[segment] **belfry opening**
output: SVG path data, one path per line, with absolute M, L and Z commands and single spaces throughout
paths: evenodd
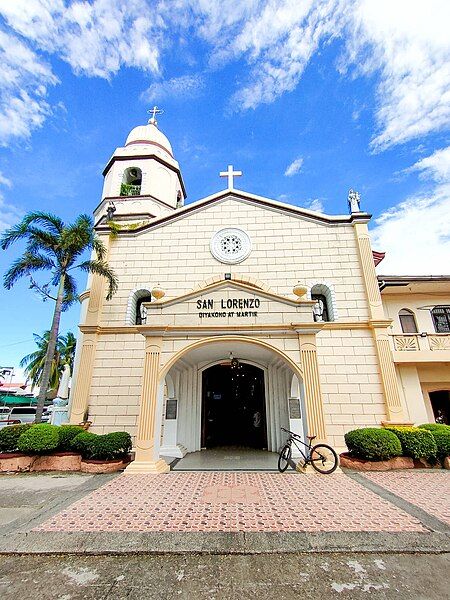
M 267 435 L 264 380 L 264 369 L 234 359 L 215 365 L 204 370 L 202 376 L 202 447 L 207 449 L 221 447 L 267 449 Z

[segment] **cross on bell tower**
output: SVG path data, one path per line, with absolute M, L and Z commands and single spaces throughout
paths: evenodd
M 228 179 L 228 189 L 234 189 L 234 177 L 239 177 L 243 175 L 243 171 L 234 171 L 232 165 L 228 165 L 228 167 L 227 171 L 223 171 L 219 173 L 220 178 L 221 177 L 227 177 Z
M 147 113 L 151 115 L 152 115 L 148 122 L 150 124 L 157 125 L 156 115 L 159 114 L 163 114 L 164 110 L 160 109 L 155 105 L 153 108 L 148 110 Z

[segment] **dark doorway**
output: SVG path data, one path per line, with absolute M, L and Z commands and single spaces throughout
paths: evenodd
M 442 391 L 438 391 L 430 392 L 429 394 L 434 416 L 436 422 L 449 425 L 450 423 L 450 393 L 447 389 Z
M 264 371 L 258 367 L 234 361 L 233 367 L 229 364 L 221 364 L 208 368 L 203 372 L 202 387 L 202 447 L 209 448 L 224 446 L 237 446 L 262 449 L 267 447 L 264 383 Z

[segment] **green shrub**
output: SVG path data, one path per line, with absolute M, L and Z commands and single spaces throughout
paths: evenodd
M 72 447 L 81 453 L 83 458 L 94 460 L 109 460 L 123 458 L 131 451 L 131 438 L 129 434 L 125 432 L 115 432 L 103 435 L 98 435 L 84 431 L 76 436 L 72 442 Z
M 401 443 L 403 455 L 418 459 L 421 458 L 431 459 L 437 457 L 437 446 L 433 436 L 430 431 L 416 427 L 391 427 L 386 430 L 394 433 L 399 439 Z
M 18 441 L 20 436 L 32 426 L 32 424 L 24 424 L 10 425 L 0 429 L 0 452 L 15 452 L 18 448 Z
M 361 459 L 372 460 L 385 460 L 402 455 L 402 448 L 398 437 L 390 431 L 380 428 L 364 428 L 350 431 L 345 436 L 345 441 L 351 455 Z
M 18 448 L 21 452 L 36 454 L 42 454 L 55 451 L 58 447 L 59 441 L 58 427 L 50 424 L 37 424 L 32 426 L 20 436 L 17 444 Z
M 63 452 L 72 451 L 72 442 L 75 437 L 84 431 L 82 426 L 75 425 L 65 425 L 58 427 L 58 431 L 59 441 L 58 450 Z
M 428 430 L 432 435 L 436 443 L 437 449 L 437 454 L 438 458 L 442 459 L 450 455 L 450 425 L 440 424 L 435 423 L 433 424 L 426 424 L 418 426 L 421 429 Z

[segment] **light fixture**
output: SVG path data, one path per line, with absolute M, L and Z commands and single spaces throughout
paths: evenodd
M 298 282 L 293 288 L 293 292 L 298 298 L 302 298 L 306 295 L 308 291 L 308 287 L 300 282 Z
M 151 291 L 151 295 L 157 300 L 161 299 L 165 295 L 165 291 L 160 287 L 159 282 Z

